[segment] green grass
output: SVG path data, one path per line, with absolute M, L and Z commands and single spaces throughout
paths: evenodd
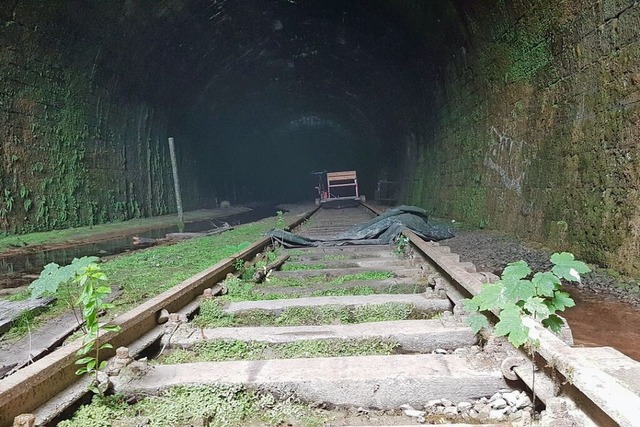
M 156 295 L 176 285 L 197 273 L 234 254 L 246 248 L 272 227 L 271 221 L 266 221 L 239 227 L 219 235 L 193 239 L 173 245 L 153 248 L 117 258 L 102 264 L 102 269 L 112 283 L 117 283 L 124 290 L 124 294 L 116 303 L 119 308 L 126 309 L 148 298 Z
M 324 283 L 335 285 L 351 281 L 366 280 L 382 280 L 395 277 L 394 273 L 386 271 L 374 271 L 372 272 L 365 272 L 345 275 L 332 279 L 329 277 L 321 275 L 315 276 L 296 278 L 298 277 L 272 277 L 264 285 L 268 286 L 291 287 L 305 287 L 313 284 Z
M 393 354 L 394 349 L 398 347 L 398 343 L 384 342 L 378 339 L 366 339 L 362 340 L 313 340 L 276 344 L 261 342 L 232 341 L 218 340 L 208 341 L 196 344 L 192 349 L 178 349 L 160 358 L 156 361 L 161 364 L 173 364 L 203 362 L 211 362 L 233 360 L 281 359 L 298 358 L 327 357 L 370 355 L 386 355 Z
M 259 310 L 250 311 L 240 314 L 228 314 L 223 311 L 219 303 L 215 301 L 207 301 L 201 305 L 200 312 L 193 322 L 194 326 L 199 327 L 252 326 L 283 326 L 336 324 L 346 324 L 413 319 L 423 319 L 433 317 L 415 311 L 413 305 L 401 303 L 391 303 L 359 307 L 351 310 L 343 307 L 330 306 L 310 307 L 293 307 L 286 310 L 279 315 L 275 315 L 270 312 Z
M 394 273 L 386 271 L 375 271 L 371 272 L 367 272 L 351 274 L 344 275 L 334 279 L 329 282 L 332 284 L 339 284 L 350 281 L 363 280 L 382 280 L 395 277 Z
M 283 265 L 282 270 L 283 271 L 289 271 L 310 270 L 318 270 L 326 268 L 327 267 L 323 264 L 295 264 L 291 263 L 293 264 L 287 264 Z
M 311 296 L 315 297 L 318 296 L 347 296 L 368 295 L 372 295 L 376 293 L 374 289 L 369 287 L 363 286 L 356 287 L 343 289 L 332 289 L 317 291 L 312 293 Z
M 247 247 L 254 241 L 261 237 L 267 230 L 273 228 L 272 219 L 267 219 L 261 222 L 245 225 L 219 235 L 191 239 L 174 245 L 155 247 L 120 256 L 101 264 L 102 270 L 107 276 L 110 283 L 118 285 L 122 291 L 122 295 L 114 301 L 116 308 L 110 311 L 114 315 L 124 312 L 145 300 L 161 293 L 171 288 L 197 273 L 234 254 Z M 30 317 L 16 324 L 4 335 L 3 340 L 16 339 L 26 334 L 30 328 L 32 330 L 48 319 L 58 316 L 69 308 L 60 297 L 48 310 L 35 317 Z
M 112 222 L 112 223 L 42 232 L 37 232 L 21 235 L 5 235 L 0 238 L 0 253 L 8 249 L 30 245 L 35 245 L 59 243 L 71 240 L 78 240 L 90 238 L 100 234 L 113 232 L 134 231 L 141 229 L 176 225 L 176 215 L 165 215 L 157 217 Z M 204 220 L 212 217 L 212 211 L 208 210 L 203 210 L 199 211 L 185 212 L 185 219 L 189 221 Z
M 321 427 L 329 421 L 328 416 L 322 416 L 307 405 L 299 403 L 294 399 L 279 402 L 270 394 L 250 391 L 236 385 L 215 385 L 213 386 L 181 386 L 170 388 L 159 396 L 142 397 L 136 404 L 128 405 L 122 396 L 114 396 L 103 398 L 96 396 L 90 405 L 85 405 L 78 409 L 71 420 L 59 422 L 58 427 L 110 427 L 116 421 L 128 420 L 131 425 L 137 425 L 136 419 L 148 419 L 147 425 L 157 427 L 167 427 L 201 425 L 212 427 L 271 426 L 293 425 L 303 427 Z
M 335 254 L 328 254 L 330 255 L 325 255 L 322 259 L 322 260 L 327 261 L 332 261 L 345 260 L 349 259 L 349 257 L 345 255 Z

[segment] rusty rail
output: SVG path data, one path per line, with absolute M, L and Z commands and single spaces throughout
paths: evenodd
M 10 426 L 17 415 L 31 412 L 76 382 L 80 378 L 75 375 L 77 352 L 82 345 L 79 339 L 64 346 L 12 375 L 0 381 L 0 426 Z M 207 288 L 224 279 L 227 274 L 234 271 L 234 264 L 237 259 L 250 259 L 272 243 L 271 238 L 264 237 L 242 251 L 217 263 L 208 269 L 195 275 L 163 293 L 145 302 L 134 309 L 115 318 L 110 324 L 120 326 L 120 331 L 101 334 L 99 342 L 112 344 L 114 348 L 128 345 L 158 326 L 157 317 L 162 309 L 166 309 L 170 312 L 175 312 L 191 302 Z M 285 229 L 292 229 L 303 223 L 320 208 L 316 207 L 289 224 Z M 115 350 L 105 351 L 107 357 L 111 357 Z

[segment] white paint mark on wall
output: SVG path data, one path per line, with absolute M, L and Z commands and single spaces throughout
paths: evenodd
M 497 139 L 496 143 L 485 156 L 483 164 L 488 168 L 497 173 L 503 186 L 508 189 L 515 191 L 519 196 L 522 192 L 522 182 L 525 176 L 524 167 L 523 150 L 523 146 L 522 142 L 514 140 L 504 133 L 499 132 L 493 125 L 490 129 L 491 134 Z

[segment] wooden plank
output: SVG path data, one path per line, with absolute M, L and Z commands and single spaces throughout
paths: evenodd
M 38 298 L 38 299 L 19 301 L 14 301 L 0 300 L 0 335 L 7 331 L 15 320 L 19 318 L 22 314 L 43 309 L 55 300 L 55 298 Z

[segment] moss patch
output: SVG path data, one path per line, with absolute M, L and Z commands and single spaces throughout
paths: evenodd
M 199 315 L 195 318 L 193 324 L 198 327 L 248 326 L 307 325 L 338 324 L 347 324 L 399 320 L 432 318 L 432 316 L 416 311 L 412 305 L 400 303 L 391 303 L 358 307 L 351 310 L 343 307 L 328 306 L 316 307 L 292 307 L 278 315 L 262 310 L 251 311 L 240 314 L 228 314 L 223 311 L 219 303 L 215 301 L 207 301 L 201 306 Z
M 174 364 L 213 361 L 238 360 L 276 359 L 324 357 L 371 355 L 386 355 L 393 354 L 394 349 L 398 346 L 396 343 L 384 342 L 378 339 L 367 339 L 365 340 L 313 340 L 279 344 L 274 344 L 263 342 L 230 341 L 220 340 L 209 341 L 196 344 L 192 349 L 177 349 L 160 358 L 156 361 L 161 364 Z
M 292 398 L 280 403 L 271 394 L 260 394 L 247 390 L 240 386 L 218 385 L 214 386 L 183 386 L 171 388 L 159 396 L 149 396 L 132 405 L 128 405 L 123 398 L 118 396 L 104 398 L 94 397 L 93 402 L 80 408 L 74 415 L 72 419 L 59 423 L 58 427 L 112 427 L 117 422 L 129 421 L 134 426 L 136 420 L 146 419 L 149 426 L 166 427 L 205 425 L 212 427 L 231 427 L 253 425 L 267 425 L 271 426 L 292 425 L 311 427 L 320 427 L 328 420 L 321 416 L 306 405 L 298 403 Z

